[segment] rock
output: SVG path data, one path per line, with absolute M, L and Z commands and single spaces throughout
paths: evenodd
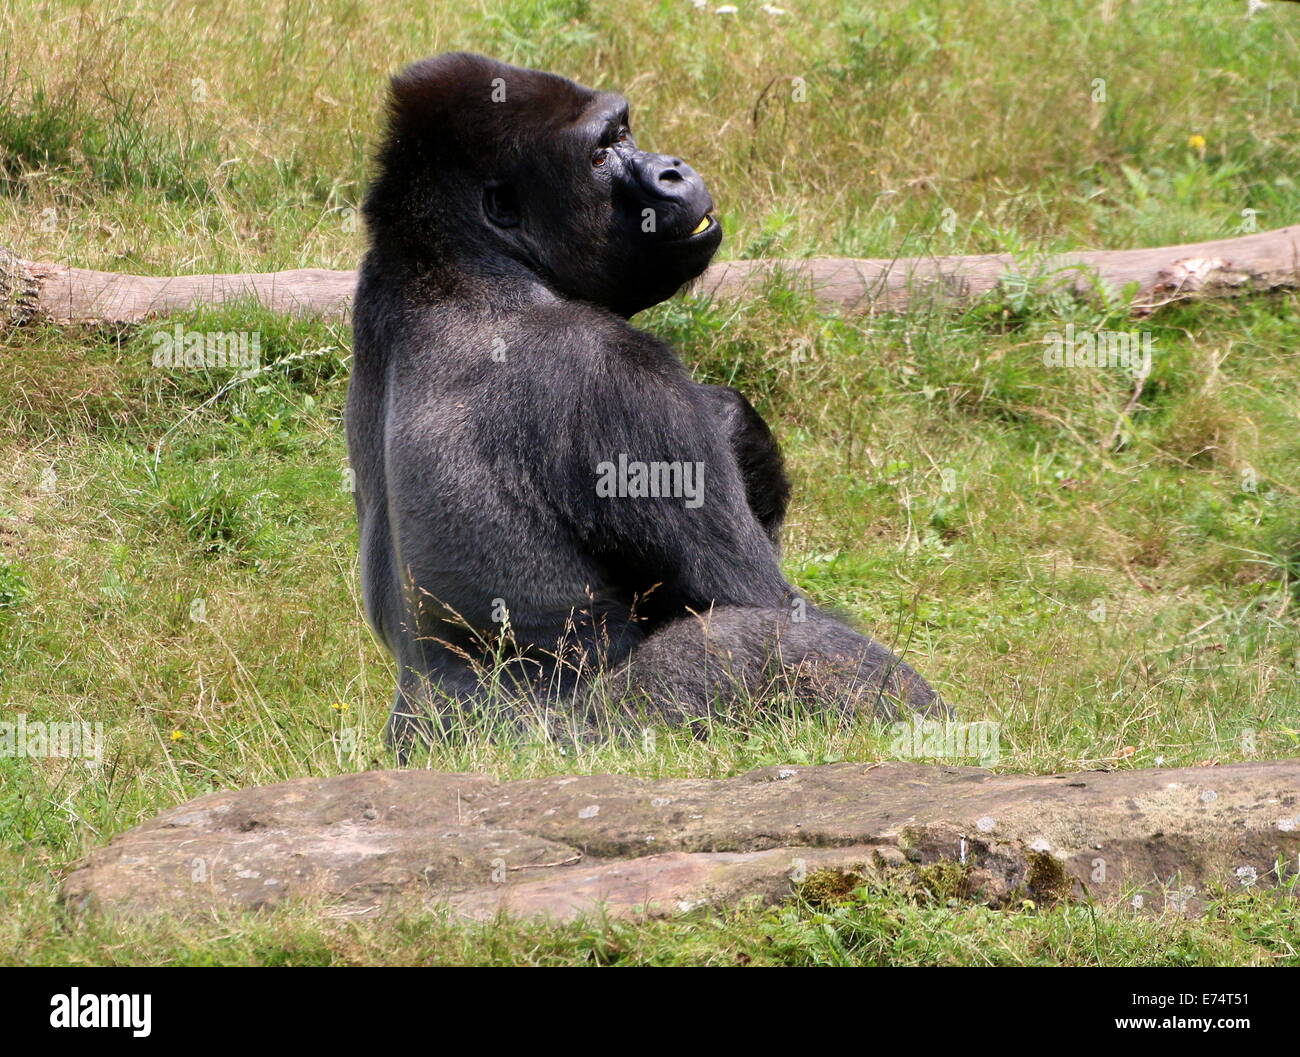
M 486 918 L 501 912 L 566 919 L 590 913 L 666 915 L 705 904 L 779 901 L 804 883 L 811 895 L 848 892 L 862 876 L 1000 904 L 1019 899 L 1052 900 L 1077 896 L 1194 910 L 1207 887 L 1277 884 L 1276 863 L 1288 877 L 1300 856 L 1300 759 L 1219 767 L 1037 776 L 993 775 L 981 769 L 892 763 L 767 768 L 726 780 L 647 780 L 606 774 L 498 783 L 485 776 L 408 770 L 369 772 L 212 794 L 169 810 L 95 851 L 64 883 L 64 900 L 72 906 L 138 914 L 199 912 L 217 906 L 259 910 L 289 901 L 320 901 L 339 914 L 369 915 L 416 906 L 447 906 L 467 917 Z

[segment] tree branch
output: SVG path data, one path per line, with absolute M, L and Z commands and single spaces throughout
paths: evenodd
M 1073 252 L 1023 261 L 1006 254 L 885 259 L 827 258 L 728 261 L 714 264 L 694 286 L 699 293 L 724 298 L 761 296 L 764 284 L 777 277 L 808 290 L 822 303 L 849 311 L 900 312 L 930 304 L 963 305 L 997 289 L 1010 278 L 1029 279 L 1088 298 L 1106 289 L 1113 298 L 1132 286 L 1131 309 L 1139 314 L 1175 300 L 1224 297 L 1300 288 L 1300 224 L 1218 241 L 1142 249 Z M 340 316 L 350 308 L 356 272 L 305 268 L 281 272 L 154 277 L 81 269 L 58 264 L 23 261 L 0 247 L 0 322 L 21 323 L 37 317 L 60 323 L 128 323 L 198 306 L 252 298 L 274 310 Z

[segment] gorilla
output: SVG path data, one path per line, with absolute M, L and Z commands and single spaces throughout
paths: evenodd
M 810 604 L 784 579 L 777 542 L 790 491 L 769 426 L 739 391 L 695 382 L 673 349 L 627 322 L 634 313 L 665 300 L 704 271 L 723 238 L 712 199 L 699 175 L 681 159 L 637 147 L 624 97 L 473 54 L 448 53 L 413 64 L 391 80 L 386 127 L 363 208 L 369 236 L 354 302 L 354 358 L 345 417 L 360 531 L 362 593 L 368 620 L 398 662 L 398 689 L 385 736 L 403 757 L 418 740 L 455 733 L 477 717 L 559 717 L 587 731 L 623 718 L 694 724 L 748 708 L 794 707 L 891 718 L 899 706 L 930 712 L 943 707 L 925 681 L 891 652 Z

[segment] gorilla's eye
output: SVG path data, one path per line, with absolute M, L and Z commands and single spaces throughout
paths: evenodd
M 493 181 L 484 188 L 483 205 L 485 216 L 495 225 L 505 228 L 516 227 L 521 223 L 520 205 L 516 192 L 509 184 Z
M 617 143 L 625 143 L 630 141 L 631 137 L 630 130 L 624 126 L 618 132 L 616 140 Z
M 608 148 L 600 148 L 592 155 L 592 162 L 593 166 L 598 167 L 604 164 L 607 159 L 609 152 Z

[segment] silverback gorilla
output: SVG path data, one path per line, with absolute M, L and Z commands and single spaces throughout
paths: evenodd
M 368 618 L 397 661 L 400 680 L 386 736 L 400 750 L 485 715 L 565 717 L 588 730 L 607 719 L 639 717 L 677 724 L 776 703 L 890 717 L 899 704 L 929 712 L 941 707 L 927 684 L 895 655 L 809 604 L 783 578 L 776 544 L 790 489 L 767 424 L 737 390 L 695 383 L 673 349 L 629 324 L 628 317 L 667 298 L 703 272 L 723 238 L 712 200 L 699 176 L 677 157 L 645 152 L 634 143 L 624 98 L 472 54 L 450 53 L 414 64 L 392 80 L 387 127 L 364 208 L 370 239 L 356 291 L 347 431 L 360 527 L 362 591 Z

